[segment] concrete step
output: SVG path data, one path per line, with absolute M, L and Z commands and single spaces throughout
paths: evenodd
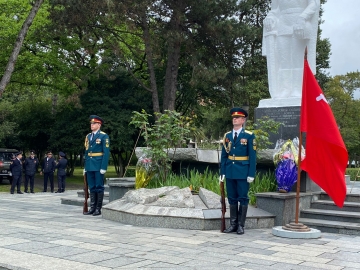
M 77 192 L 77 196 L 80 198 L 84 198 L 85 196 L 85 192 L 82 190 L 78 190 Z M 105 190 L 104 194 L 104 198 L 108 199 L 109 197 L 109 192 L 106 192 Z
M 360 194 L 347 193 L 345 201 L 348 202 L 356 202 L 360 203 Z M 319 196 L 319 200 L 328 200 L 332 201 L 332 200 L 329 196 L 329 195 L 324 192 L 321 192 Z
M 360 235 L 360 223 L 343 222 L 326 220 L 322 220 L 306 218 L 299 218 L 299 223 L 302 223 L 306 225 L 311 228 L 318 229 L 323 232 L 340 234 L 355 235 Z
M 80 198 L 84 198 L 85 196 L 85 192 L 83 190 L 79 190 L 77 193 L 77 196 Z M 104 194 L 104 198 L 108 198 L 109 196 L 109 192 L 106 192 L 105 190 Z
M 109 187 L 108 185 L 104 185 L 104 189 L 105 187 L 104 191 L 105 195 L 104 198 L 109 192 Z M 82 189 L 83 190 L 78 190 L 78 196 L 84 198 L 84 190 Z
M 77 206 L 81 206 L 81 208 L 84 204 L 84 198 L 79 198 L 78 196 L 74 195 L 73 196 L 69 196 L 60 198 L 61 202 L 61 204 L 72 205 Z M 103 202 L 103 206 L 110 202 L 109 201 L 109 200 L 104 197 Z M 88 199 L 88 206 L 90 206 L 90 199 Z
M 325 200 L 316 200 L 311 203 L 311 208 L 314 209 L 336 210 L 340 211 L 359 212 L 360 212 L 360 203 L 356 202 L 345 202 L 343 208 L 339 208 L 333 201 Z
M 304 209 L 306 210 L 301 210 L 300 215 L 301 218 L 316 219 L 323 221 L 325 220 L 328 221 L 346 222 L 355 223 L 360 223 L 360 213 L 358 212 L 341 211 L 337 210 L 314 209 L 313 209 Z

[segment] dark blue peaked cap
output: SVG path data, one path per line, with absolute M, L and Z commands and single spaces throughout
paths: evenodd
M 247 117 L 248 115 L 247 111 L 244 110 L 244 109 L 237 107 L 235 107 L 231 109 L 230 112 L 231 116 L 234 117 L 238 116 L 243 117 Z
M 104 122 L 102 118 L 96 115 L 90 115 L 90 116 L 89 118 L 91 123 L 98 123 L 103 124 Z

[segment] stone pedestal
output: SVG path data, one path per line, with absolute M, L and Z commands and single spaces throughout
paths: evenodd
M 283 226 L 295 219 L 296 209 L 296 193 L 294 192 L 285 193 L 273 192 L 267 192 L 265 193 L 259 193 L 255 194 L 257 207 L 270 213 L 276 216 L 274 224 L 276 226 Z M 309 192 L 305 193 L 300 193 L 300 200 L 299 211 L 301 210 L 310 208 L 310 206 L 313 196 L 321 193 L 319 192 Z
M 127 191 L 135 189 L 135 177 L 125 177 L 123 178 L 107 178 L 107 183 L 109 187 L 109 202 L 122 198 L 125 194 Z
M 282 124 L 279 128 L 278 133 L 271 133 L 269 139 L 273 144 L 272 146 L 269 146 L 269 148 L 274 148 L 278 139 L 282 139 L 286 140 L 296 138 L 294 137 L 299 137 L 300 131 L 299 127 L 300 121 L 300 106 L 290 106 L 288 107 L 259 107 L 255 109 L 255 122 L 262 117 L 266 116 L 273 120 Z M 306 139 L 303 136 L 303 146 Z

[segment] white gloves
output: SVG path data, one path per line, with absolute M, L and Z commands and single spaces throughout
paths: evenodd
M 250 183 L 252 183 L 254 181 L 254 177 L 252 177 L 248 176 L 247 178 L 247 182 Z
M 9 172 L 9 176 L 12 176 L 12 174 L 13 173 Z
M 106 170 L 100 169 L 100 173 L 103 174 L 107 173 L 106 172 Z M 86 174 L 86 170 L 84 168 L 83 173 L 84 176 Z
M 219 178 L 219 184 L 222 182 L 224 182 L 225 176 L 226 175 L 220 175 Z

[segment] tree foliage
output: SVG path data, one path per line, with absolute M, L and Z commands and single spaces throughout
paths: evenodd
M 331 107 L 348 151 L 350 155 L 360 154 L 360 117 L 358 112 L 360 104 L 360 100 L 354 100 L 354 92 L 360 88 L 360 72 L 351 72 L 344 75 L 339 75 L 329 80 L 324 90 L 325 95 Z
M 228 120 L 228 110 L 233 106 L 249 106 L 249 112 L 254 111 L 260 99 L 269 97 L 267 82 L 266 58 L 261 55 L 262 37 L 262 23 L 269 9 L 270 0 L 219 0 L 202 1 L 186 0 L 182 1 L 172 0 L 126 0 L 122 1 L 108 0 L 49 0 L 42 4 L 24 40 L 10 81 L 0 103 L 0 141 L 2 145 L 26 149 L 34 148 L 40 152 L 50 148 L 54 151 L 62 150 L 74 156 L 82 152 L 83 139 L 88 130 L 87 119 L 90 114 L 99 114 L 107 120 L 103 128 L 110 136 L 113 159 L 121 176 L 139 132 L 129 125 L 132 111 L 146 110 L 159 116 L 166 110 L 175 110 L 185 117 L 198 116 L 193 120 L 199 128 L 198 132 L 216 140 L 232 125 Z M 356 88 L 356 73 L 333 79 L 328 75 L 330 47 L 329 40 L 321 38 L 321 9 L 320 14 L 317 48 L 317 80 L 329 99 L 347 146 L 351 152 L 359 152 L 357 128 L 350 128 L 356 126 L 358 118 L 349 116 L 357 105 L 353 95 Z M 4 71 L 19 32 L 32 7 L 28 0 L 0 0 L 1 15 L 0 20 L 0 66 Z M 254 115 L 250 113 L 250 121 Z

